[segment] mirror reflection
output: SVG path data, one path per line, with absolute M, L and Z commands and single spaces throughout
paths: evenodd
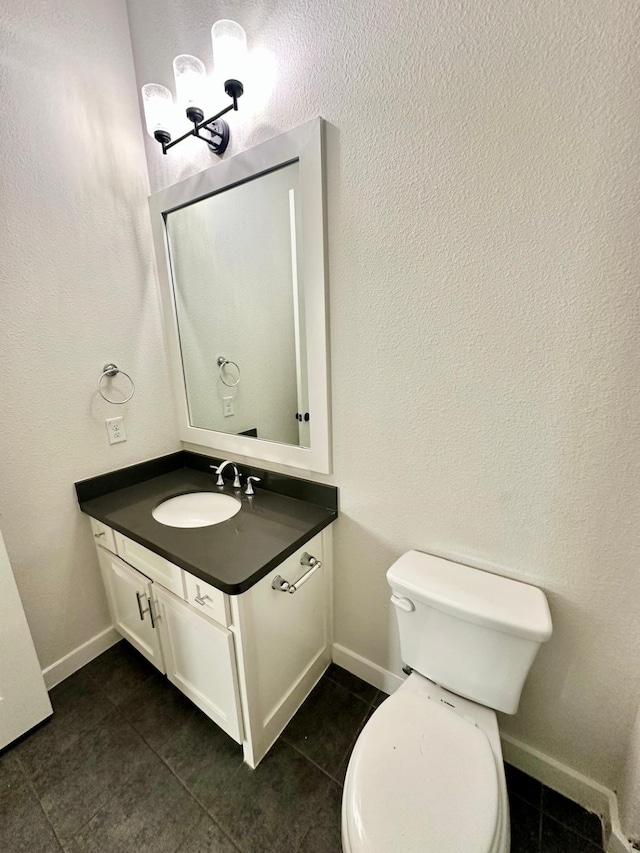
M 165 214 L 166 228 L 190 426 L 304 447 L 309 447 L 309 416 L 304 291 L 299 198 L 299 163 L 295 161 Z

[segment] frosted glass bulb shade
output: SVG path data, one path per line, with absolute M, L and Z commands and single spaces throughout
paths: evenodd
M 207 100 L 207 78 L 205 66 L 197 57 L 189 55 L 178 55 L 173 61 L 173 66 L 176 89 L 176 96 L 179 106 L 186 111 L 194 108 L 202 112 L 205 107 Z
M 164 138 L 169 137 L 165 141 L 170 141 L 171 137 L 170 126 L 173 107 L 173 99 L 170 91 L 160 84 L 147 84 L 142 87 L 142 98 L 147 132 L 153 138 L 158 140 L 158 133 Z
M 212 27 L 212 45 L 215 71 L 223 81 L 231 80 L 242 81 L 245 75 L 247 45 L 245 32 L 241 26 L 232 20 L 223 19 L 216 22 Z

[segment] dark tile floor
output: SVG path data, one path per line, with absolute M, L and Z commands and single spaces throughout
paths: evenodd
M 340 812 L 342 785 L 349 755 L 360 729 L 385 695 L 333 664 L 257 770 L 252 771 L 242 763 L 242 750 L 123 641 L 50 692 L 55 713 L 52 720 L 0 755 L 0 850 L 4 853 L 271 853 L 341 853 Z M 512 821 L 512 853 L 595 853 L 600 850 L 600 820 L 513 768 L 508 768 Z

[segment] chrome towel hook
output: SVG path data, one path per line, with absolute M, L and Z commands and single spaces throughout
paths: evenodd
M 220 378 L 223 384 L 229 387 L 236 387 L 240 381 L 240 369 L 237 363 L 228 359 L 223 356 L 218 356 L 217 363 L 219 367 Z M 235 382 L 227 382 L 224 376 L 224 370 L 227 365 L 233 365 L 237 371 L 237 377 Z
M 98 380 L 97 389 L 101 396 L 106 402 L 117 405 L 121 405 L 128 402 L 133 397 L 135 390 L 135 385 L 130 375 L 125 372 L 120 370 L 116 365 L 112 363 L 104 364 L 103 371 Z M 127 378 L 131 385 L 131 391 L 128 397 L 123 400 L 113 400 L 103 394 L 102 385 L 102 381 L 105 377 L 114 378 L 117 374 L 121 374 Z

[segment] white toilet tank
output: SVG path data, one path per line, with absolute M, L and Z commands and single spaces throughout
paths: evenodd
M 491 708 L 509 713 L 517 711 L 523 685 L 540 645 L 551 636 L 553 626 L 545 594 L 536 587 L 420 552 L 411 550 L 398 559 L 387 572 L 398 621 L 403 662 L 414 670 L 454 693 Z

